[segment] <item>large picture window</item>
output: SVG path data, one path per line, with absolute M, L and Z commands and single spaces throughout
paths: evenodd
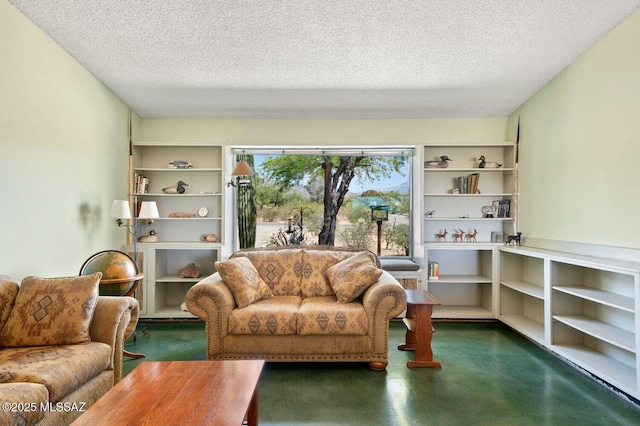
M 316 149 L 287 147 L 283 148 L 244 147 L 231 149 L 238 159 L 249 161 L 256 173 L 251 180 L 255 193 L 252 198 L 256 213 L 255 247 L 298 244 L 329 245 L 368 249 L 383 256 L 411 257 L 412 253 L 411 159 L 414 152 L 413 148 L 322 148 Z M 237 204 L 239 216 L 242 208 L 247 208 L 245 200 Z

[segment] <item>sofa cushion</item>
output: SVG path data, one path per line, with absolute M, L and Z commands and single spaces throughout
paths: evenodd
M 244 335 L 287 335 L 296 334 L 296 320 L 301 301 L 301 298 L 297 296 L 274 296 L 268 299 L 257 302 L 241 309 L 234 309 L 229 316 L 229 334 Z
M 257 301 L 271 297 L 272 293 L 270 288 L 261 278 L 253 265 L 249 259 L 240 257 L 221 262 L 221 261 L 215 262 L 215 268 L 232 292 L 238 308 L 243 308 Z
M 303 299 L 298 315 L 297 326 L 297 333 L 300 335 L 366 335 L 368 330 L 368 318 L 366 313 L 362 304 L 357 302 L 347 303 L 340 303 L 335 296 L 324 296 L 320 297 L 311 297 Z
M 12 280 L 8 277 L 4 275 L 0 275 L 0 331 L 7 320 L 9 316 L 15 301 L 17 295 L 19 290 L 19 286 Z
M 32 383 L 4 383 L 0 385 L 0 400 L 4 404 L 8 404 L 9 410 L 3 408 L 0 412 L 0 425 L 33 425 L 43 419 L 46 412 L 40 408 L 48 402 L 48 391 L 44 385 Z
M 300 283 L 302 271 L 302 249 L 285 249 L 271 250 L 267 249 L 262 249 L 239 251 L 234 253 L 230 258 L 246 257 L 252 262 L 261 277 L 270 287 L 274 295 L 279 296 L 301 296 Z
M 0 346 L 13 347 L 73 344 L 86 342 L 90 341 L 89 329 L 97 300 L 99 282 L 102 274 L 99 272 L 91 275 L 59 278 L 52 278 L 26 277 L 22 282 L 13 308 L 0 334 Z
M 326 274 L 339 302 L 346 303 L 353 301 L 358 297 L 370 286 L 377 281 L 384 271 L 377 267 L 372 261 L 367 252 L 361 252 L 336 264 L 327 269 Z
M 303 261 L 301 285 L 301 297 L 333 296 L 335 293 L 326 274 L 328 268 L 340 262 L 357 254 L 358 252 L 352 250 L 322 249 L 312 248 L 314 249 L 303 249 Z M 375 255 L 370 252 L 364 252 L 372 258 L 372 262 L 375 262 Z
M 50 402 L 57 402 L 102 372 L 106 370 L 110 363 L 111 347 L 104 343 L 91 342 L 81 344 L 54 346 L 48 346 L 13 348 L 5 348 L 0 351 L 0 383 L 16 383 L 20 382 L 39 383 L 47 387 Z

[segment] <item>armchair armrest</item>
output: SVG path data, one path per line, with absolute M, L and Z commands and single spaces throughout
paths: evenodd
M 138 322 L 139 312 L 139 305 L 137 300 L 132 297 L 100 296 L 97 302 L 90 329 L 91 340 L 108 344 L 112 348 L 110 368 L 114 369 L 114 383 L 116 383 L 122 378 L 122 354 L 125 340 L 132 335 Z
M 366 290 L 362 297 L 363 306 L 368 315 L 369 325 L 369 330 L 384 330 L 384 332 L 376 333 L 371 333 L 373 337 L 373 349 L 375 353 L 386 353 L 388 342 L 388 321 L 398 315 L 406 309 L 406 294 L 401 284 L 388 272 L 384 271 L 379 280 Z
M 229 317 L 232 311 L 236 306 L 232 292 L 217 272 L 205 278 L 189 289 L 186 295 L 185 300 L 186 305 L 189 312 L 198 317 L 205 320 L 207 339 L 207 354 L 209 359 L 213 355 L 221 353 L 222 349 L 222 339 L 228 334 L 229 322 Z

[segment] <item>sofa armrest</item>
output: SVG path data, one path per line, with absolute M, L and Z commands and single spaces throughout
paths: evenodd
M 384 271 L 379 280 L 366 290 L 362 297 L 363 306 L 368 316 L 370 334 L 372 337 L 373 353 L 386 353 L 388 342 L 388 322 L 406 309 L 406 294 L 401 284 L 388 272 Z
M 229 317 L 232 311 L 236 306 L 232 292 L 217 272 L 202 280 L 188 290 L 185 299 L 186 306 L 190 313 L 200 318 L 205 320 L 206 331 L 207 335 L 207 354 L 209 359 L 213 355 L 221 353 L 222 349 L 222 339 L 228 334 L 229 322 Z
M 3 302 L 0 306 L 0 330 L 2 328 L 9 317 L 11 311 L 15 301 L 17 295 L 19 290 L 19 285 L 6 275 L 0 275 L 0 299 Z
M 132 335 L 138 322 L 139 312 L 139 305 L 137 300 L 132 297 L 100 296 L 99 295 L 90 329 L 90 335 L 92 341 L 105 343 L 111 346 L 112 350 L 110 368 L 114 369 L 114 383 L 116 383 L 122 378 L 122 354 L 124 347 L 124 342 L 128 337 Z

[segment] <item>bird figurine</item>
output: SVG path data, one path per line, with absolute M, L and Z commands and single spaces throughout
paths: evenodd
M 162 189 L 164 193 L 171 194 L 182 194 L 186 191 L 185 190 L 184 186 L 190 186 L 181 180 L 177 182 L 176 186 L 167 187 Z
M 153 230 L 149 230 L 149 235 L 140 236 L 138 239 L 139 242 L 146 243 L 151 243 L 158 242 L 157 232 Z
M 424 162 L 424 167 L 427 168 L 447 168 L 448 166 L 448 161 L 454 161 L 451 159 L 446 155 L 442 155 L 441 157 L 440 155 L 440 160 L 433 160 L 429 161 L 429 160 Z
M 479 168 L 498 168 L 502 166 L 502 164 L 496 162 L 490 161 L 486 161 L 485 157 L 486 156 L 482 155 L 479 158 L 480 163 L 479 164 Z

